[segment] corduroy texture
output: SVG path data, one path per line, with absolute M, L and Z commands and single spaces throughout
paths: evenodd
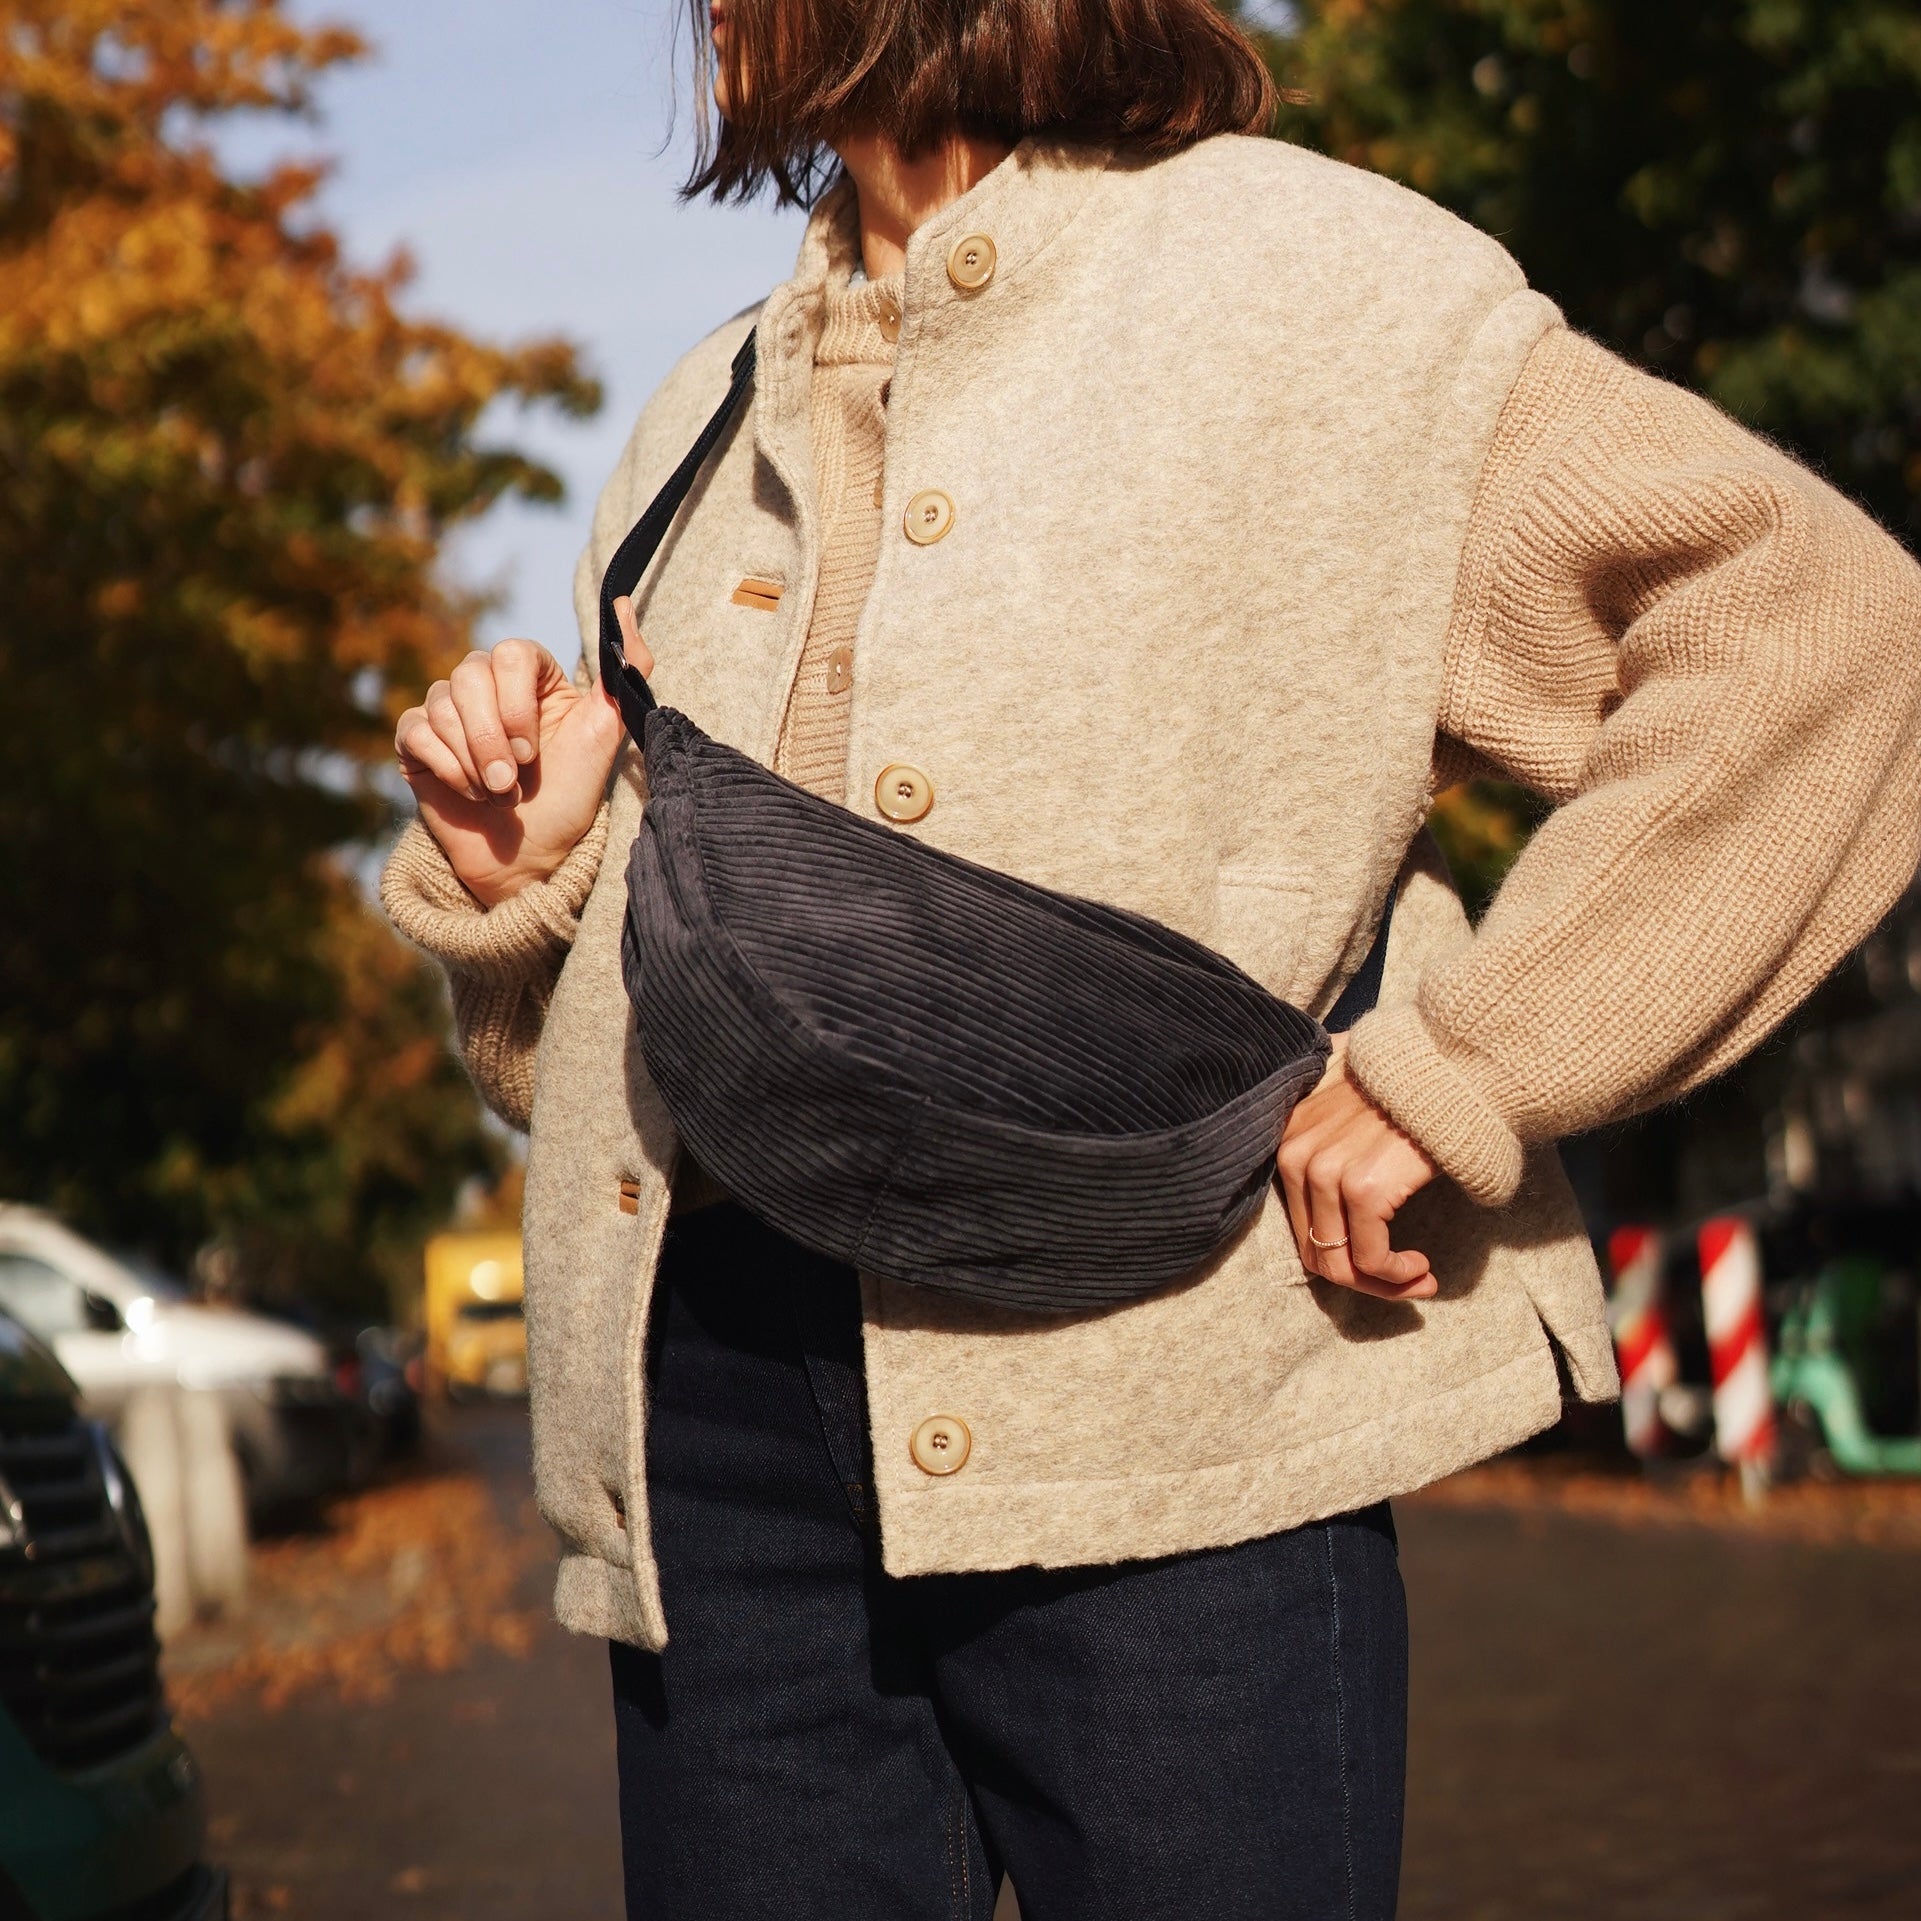
M 1431 848 L 1404 869 L 1375 1035 L 1490 935 L 1502 942 L 1504 993 L 1546 1012 L 1540 1046 L 1581 1052 L 1588 1099 L 1610 1060 L 1629 1099 L 1696 1058 L 1698 1038 L 1617 1018 L 1613 982 L 1573 964 L 1598 919 L 1625 923 L 1675 883 L 1670 858 L 1741 856 L 1697 883 L 1716 903 L 1687 945 L 1726 1003 L 1759 1007 L 1777 975 L 1868 929 L 1913 859 L 1916 653 L 1911 625 L 1858 621 L 1849 606 L 1903 606 L 1916 570 L 1817 482 L 1703 408 L 1568 335 L 1498 247 L 1407 192 L 1281 143 L 1221 139 L 1153 165 L 1031 143 L 911 238 L 887 427 L 880 551 L 860 625 L 845 800 L 868 814 L 879 769 L 905 759 L 928 773 L 937 801 L 916 835 L 992 868 L 1142 912 L 1229 955 L 1271 992 L 1318 1011 L 1357 964 L 1440 764 L 1501 757 L 1574 805 L 1506 887 L 1483 936 L 1471 933 Z M 1511 1201 L 1479 1208 L 1451 1181 L 1417 1195 L 1395 1232 L 1433 1258 L 1442 1292 L 1418 1308 L 1305 1284 L 1282 1210 L 1270 1202 L 1203 1278 L 1112 1312 L 1039 1321 L 868 1279 L 866 1367 L 884 1565 L 897 1574 L 1124 1559 L 1223 1544 L 1413 1488 L 1552 1422 L 1560 1399 L 1546 1328 L 1579 1395 L 1605 1399 L 1616 1381 L 1593 1254 L 1551 1151 L 1532 1150 Z M 541 1506 L 566 1544 L 555 1605 L 569 1627 L 657 1645 L 668 1630 L 648 1546 L 643 1348 L 653 1269 L 680 1143 L 630 1035 L 619 953 L 626 869 L 646 790 L 631 760 L 615 779 L 606 858 L 540 1037 L 526 1226 L 535 1459 Z M 641 596 L 661 698 L 771 766 L 810 619 L 824 532 L 809 450 L 811 383 L 827 288 L 857 251 L 849 192 L 815 211 L 793 280 L 692 351 L 649 405 L 598 507 L 576 597 L 591 653 L 600 570 L 718 401 L 751 317 L 762 345 L 750 416 L 720 450 Z M 1838 541 L 1855 598 L 1816 591 L 1822 674 L 1785 687 L 1779 723 L 1824 744 L 1856 728 L 1862 780 L 1808 781 L 1802 759 L 1751 753 L 1706 805 L 1733 837 L 1612 836 L 1613 711 L 1679 715 L 1670 752 L 1722 719 L 1696 701 L 1689 659 L 1638 645 L 1667 591 L 1716 612 L 1718 674 L 1731 694 L 1775 657 L 1779 613 L 1804 604 L 1800 566 L 1733 567 L 1717 601 L 1715 560 L 1755 550 L 1743 489 L 1774 475 L 1828 578 Z M 1588 437 L 1581 484 L 1605 510 L 1552 553 L 1528 619 L 1489 618 L 1490 598 L 1532 486 L 1525 447 L 1592 436 L 1613 382 L 1680 437 L 1661 475 Z M 1749 893 L 1802 885 L 1739 827 L 1792 788 L 1829 879 L 1809 958 L 1797 933 L 1749 941 Z M 1691 499 L 1701 540 L 1683 566 L 1624 555 L 1633 598 L 1594 592 L 1623 574 L 1593 542 L 1663 522 L 1673 498 Z M 1595 370 L 1532 435 L 1514 436 L 1543 344 Z M 935 1481 L 914 1466 L 907 1437 L 932 1412 L 966 1419 L 975 1439 L 964 1471 Z M 1516 1031 L 1489 1079 L 1465 1049 L 1449 1059 L 1505 1134 L 1550 1124 L 1498 1104 L 1526 1057 Z M 929 549 L 902 538 L 905 500 L 932 485 L 956 501 L 954 531 Z M 995 278 L 974 294 L 951 286 L 947 251 L 976 232 L 996 242 Z M 1426 1144 L 1473 1175 L 1474 1146 L 1450 1147 L 1458 1109 L 1439 1102 Z M 730 603 L 747 574 L 786 584 L 774 615 Z M 1675 492 L 1707 433 L 1713 484 Z
M 1036 1313 L 1107 1308 L 1190 1275 L 1249 1221 L 1272 1182 L 1274 1151 L 1295 1102 L 1319 1080 L 1329 1051 L 1321 1028 L 1205 947 L 1132 915 L 1045 892 L 945 855 L 795 788 L 665 708 L 644 723 L 650 802 L 630 857 L 622 966 L 648 1068 L 697 1164 L 758 1216 L 813 1249 L 886 1278 Z
M 874 573 L 881 528 L 879 487 L 884 459 L 885 391 L 895 357 L 883 319 L 898 333 L 902 289 L 899 275 L 872 281 L 837 278 L 825 289 L 823 331 L 815 357 L 815 377 L 810 409 L 815 479 L 822 520 L 819 578 L 804 646 L 789 698 L 775 762 L 777 772 L 816 795 L 839 801 L 845 792 L 857 625 Z
M 1921 630 L 1921 579 L 1889 561 L 1887 537 L 1865 516 L 1691 394 L 1638 374 L 1585 338 L 1557 329 L 1533 353 L 1503 415 L 1466 543 L 1438 720 L 1442 748 L 1465 743 L 1478 767 L 1580 808 L 1549 823 L 1511 874 L 1470 955 L 1425 983 L 1418 1004 L 1362 1022 L 1349 1049 L 1353 1077 L 1474 1197 L 1496 1205 L 1515 1191 L 1526 1141 L 1553 1139 L 1685 1093 L 1749 1051 L 1856 943 L 1921 859 L 1921 770 L 1900 755 L 1921 722 L 1913 653 L 1901 639 Z M 464 1046 L 491 1106 L 524 1127 L 540 1019 L 601 842 L 592 834 L 553 880 L 484 915 L 417 825 L 396 848 L 382 895 L 398 926 L 453 971 Z M 823 695 L 825 658 L 842 640 L 873 546 L 844 486 L 834 596 L 810 633 L 782 736 L 808 745 L 783 771 L 818 793 L 845 785 L 846 703 Z M 1837 627 L 1886 640 L 1886 675 L 1823 642 Z M 1764 792 L 1770 832 L 1750 847 L 1736 798 Z M 1639 710 L 1623 714 L 1619 626 L 1630 627 Z M 855 447 L 825 471 L 878 472 L 877 448 Z M 867 412 L 858 395 L 825 430 L 845 444 Z M 1851 826 L 1871 813 L 1906 825 L 1857 845 Z M 1568 1005 L 1606 1005 L 1616 1018 L 1571 1022 Z M 1632 849 L 1634 878 L 1624 894 L 1619 862 Z

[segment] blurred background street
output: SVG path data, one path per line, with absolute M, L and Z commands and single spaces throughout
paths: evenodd
M 435 1424 L 418 1475 L 342 1503 L 333 1530 L 289 1535 L 264 1548 L 261 1606 L 242 1637 L 203 1629 L 178 1641 L 168 1664 L 208 1781 L 212 1845 L 235 1870 L 235 1915 L 476 1917 L 618 1917 L 621 1912 L 606 1646 L 564 1633 L 551 1621 L 549 1537 L 533 1513 L 524 1407 L 500 1404 L 453 1409 Z
M 683 9 L 665 0 L 0 0 L 0 847 L 0 1921 L 599 1917 L 620 1912 L 605 1653 L 551 1623 L 552 1544 L 530 1501 L 519 1220 L 525 1142 L 483 1112 L 452 1052 L 445 983 L 385 925 L 370 880 L 411 805 L 391 766 L 395 716 L 471 647 L 528 632 L 570 658 L 572 560 L 638 406 L 681 352 L 790 271 L 800 213 L 679 201 L 690 151 Z M 1626 1398 L 1400 1507 L 1415 1656 L 1405 1914 L 1419 1918 L 1916 1916 L 1921 1902 L 1921 895 L 1915 888 L 1764 1048 L 1682 1105 L 1564 1145 L 1603 1273 Z M 1276 134 L 1402 181 L 1498 237 L 1574 325 L 1770 436 L 1921 550 L 1921 16 L 1911 0 L 1222 0 L 1257 38 L 1284 92 Z M 1430 823 L 1476 916 L 1544 815 L 1518 785 L 1472 779 L 1437 795 Z
M 1878 1498 L 1830 1485 L 1761 1517 L 1699 1483 L 1647 1493 L 1631 1481 L 1552 1463 L 1472 1474 L 1397 1509 L 1413 1622 L 1413 1712 L 1404 1914 L 1419 1921 L 1854 1916 L 1911 1917 L 1921 1876 L 1921 1668 L 1912 1655 L 1921 1608 L 1921 1490 Z M 549 1556 L 529 1504 L 524 1413 L 505 1405 L 455 1409 L 434 1423 L 418 1479 L 351 1498 L 334 1509 L 333 1531 L 281 1538 L 264 1549 L 260 1616 L 245 1638 L 195 1630 L 169 1656 L 187 1729 L 206 1769 L 214 1841 L 236 1874 L 236 1914 L 341 1921 L 388 1913 L 438 1921 L 616 1921 L 620 1908 L 605 1648 L 556 1629 L 545 1615 Z M 378 1513 L 419 1501 L 453 1518 L 396 1535 Z

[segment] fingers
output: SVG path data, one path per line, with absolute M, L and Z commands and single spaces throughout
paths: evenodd
M 465 727 L 453 697 L 450 682 L 442 681 L 430 688 L 424 706 L 428 726 L 454 760 L 461 773 L 460 789 L 471 799 L 485 799 L 487 794 L 475 762 L 468 748 Z
M 519 764 L 502 718 L 495 667 L 490 655 L 477 649 L 460 662 L 450 675 L 448 701 L 438 708 L 431 692 L 427 703 L 429 719 L 436 731 L 456 750 L 481 788 L 495 797 L 510 797 L 517 786 Z M 452 732 L 443 723 L 444 708 L 450 704 L 454 721 Z
M 1352 1286 L 1356 1280 L 1350 1257 L 1351 1240 L 1341 1194 L 1338 1169 L 1331 1156 L 1320 1154 L 1311 1159 L 1305 1172 L 1304 1186 L 1310 1237 L 1309 1246 L 1318 1274 L 1339 1285 Z
M 653 672 L 655 661 L 640 631 L 631 597 L 623 595 L 616 598 L 613 605 L 623 638 L 625 657 L 645 678 Z
M 1340 1177 L 1343 1210 L 1350 1242 L 1345 1254 L 1353 1277 L 1349 1284 L 1386 1298 L 1426 1298 L 1433 1294 L 1436 1286 L 1425 1255 L 1413 1249 L 1396 1251 L 1391 1244 L 1389 1224 L 1396 1208 L 1370 1169 L 1349 1166 Z
M 397 724 L 395 742 L 404 776 L 411 781 L 422 773 L 438 781 L 453 792 L 473 801 L 481 798 L 468 767 L 441 736 L 430 719 L 426 704 L 405 710 Z M 445 683 L 439 683 L 429 694 L 429 700 Z
M 1391 1245 L 1390 1224 L 1397 1204 L 1366 1156 L 1356 1157 L 1339 1139 L 1311 1154 L 1303 1181 L 1312 1238 L 1309 1244 L 1320 1274 L 1331 1282 L 1383 1299 L 1429 1298 L 1437 1288 L 1425 1256 L 1414 1250 L 1396 1251 Z
M 1369 1192 L 1365 1176 L 1339 1154 L 1323 1151 L 1309 1160 L 1304 1181 L 1311 1236 L 1309 1247 L 1321 1276 L 1334 1284 L 1383 1299 L 1423 1298 L 1435 1291 L 1425 1258 L 1417 1253 L 1396 1254 L 1391 1248 L 1387 1223 L 1391 1216 Z
M 559 668 L 545 649 L 525 639 L 508 639 L 496 644 L 490 655 L 499 720 L 515 762 L 523 766 L 533 761 L 539 753 L 539 720 L 542 683 L 550 671 L 557 674 Z
M 1389 1228 L 1398 1208 L 1433 1175 L 1432 1163 L 1343 1077 L 1333 1074 L 1293 1114 L 1277 1157 L 1283 1192 L 1305 1270 L 1334 1283 L 1381 1299 L 1431 1299 L 1438 1287 L 1425 1256 L 1414 1249 L 1394 1249 Z
M 1276 1158 L 1284 1200 L 1304 1271 L 1320 1275 L 1319 1255 L 1312 1245 L 1311 1235 L 1312 1227 L 1306 1195 L 1306 1170 L 1312 1154 L 1312 1143 L 1291 1121 Z
M 1312 1225 L 1306 1187 L 1306 1175 L 1319 1132 L 1315 1120 L 1322 1092 L 1339 1079 L 1344 1067 L 1343 1036 L 1337 1036 L 1321 1080 L 1313 1091 L 1295 1107 L 1286 1126 L 1276 1160 L 1291 1226 L 1305 1272 L 1320 1275 L 1320 1258 L 1311 1241 Z
M 395 734 L 404 772 L 411 766 L 429 773 L 468 800 L 494 799 L 511 802 L 519 797 L 520 770 L 539 758 L 541 702 L 550 683 L 566 681 L 552 655 L 532 641 L 508 639 L 489 652 L 473 651 L 455 667 L 447 680 L 434 683 L 421 705 L 403 713 Z

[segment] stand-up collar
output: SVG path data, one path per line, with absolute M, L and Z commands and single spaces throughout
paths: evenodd
M 1014 276 L 1070 221 L 1111 158 L 1111 150 L 1028 137 L 976 184 L 913 233 L 906 251 L 905 292 L 910 306 L 935 298 L 965 298 L 969 290 L 951 281 L 946 267 L 955 242 L 979 233 L 994 245 L 993 280 Z M 800 295 L 818 290 L 831 274 L 850 272 L 859 257 L 858 204 L 852 180 L 843 177 L 815 209 L 802 240 L 791 286 Z
M 910 319 L 939 305 L 975 298 L 1011 280 L 1071 221 L 1112 158 L 1111 150 L 1029 137 L 969 190 L 918 229 L 908 241 L 902 296 Z M 858 202 L 853 182 L 844 176 L 813 210 L 802 240 L 793 277 L 770 294 L 760 318 L 761 374 L 756 393 L 763 409 L 796 399 L 788 390 L 797 364 L 811 363 L 828 280 L 843 281 L 859 262 Z M 983 237 L 991 247 L 992 270 L 981 284 L 968 286 L 969 268 L 949 272 L 956 243 Z
M 1112 149 L 1028 137 L 976 184 L 914 233 L 907 246 L 902 292 L 906 328 L 913 330 L 940 307 L 986 297 L 1016 278 L 1075 216 L 1112 159 Z M 813 363 L 825 317 L 827 284 L 843 282 L 859 260 L 858 201 L 852 180 L 843 176 L 815 208 L 804 232 L 793 277 L 773 291 L 759 313 L 755 404 L 756 444 L 800 499 L 809 467 L 806 418 Z M 954 262 L 956 243 L 985 239 L 992 254 L 976 251 L 971 262 Z M 979 261 L 991 257 L 991 271 L 979 280 Z

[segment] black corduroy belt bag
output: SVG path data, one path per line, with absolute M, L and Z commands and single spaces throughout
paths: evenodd
M 1288 1114 L 1323 1074 L 1332 1030 L 1357 1020 L 1378 994 L 1387 923 L 1324 1027 L 1205 946 L 1141 916 L 1032 885 L 928 846 L 800 789 L 663 706 L 625 656 L 615 600 L 635 589 L 753 378 L 754 336 L 748 335 L 724 402 L 613 557 L 600 588 L 600 666 L 646 763 L 649 797 L 630 858 L 622 962 L 645 1062 L 688 1150 L 735 1200 L 806 1247 L 890 1279 L 1036 1312 L 1089 1311 L 1133 1299 L 1194 1273 L 1261 1205 Z

